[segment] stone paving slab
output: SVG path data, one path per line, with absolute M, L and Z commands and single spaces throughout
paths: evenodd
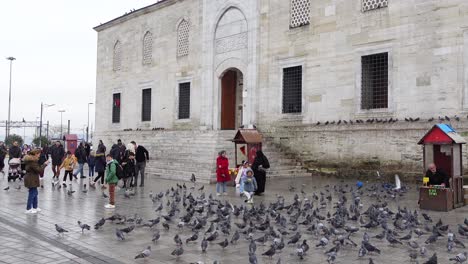
M 82 232 L 76 223 L 78 219 L 92 226 L 102 217 L 108 217 L 116 212 L 123 215 L 130 216 L 137 214 L 144 219 L 153 219 L 161 214 L 153 211 L 159 204 L 153 204 L 148 197 L 150 191 L 156 193 L 175 186 L 176 182 L 158 179 L 148 179 L 144 188 L 138 189 L 135 197 L 125 198 L 122 191 L 117 192 L 117 210 L 105 210 L 103 206 L 107 203 L 100 189 L 91 189 L 86 193 L 82 193 L 82 184 L 88 180 L 79 180 L 73 183 L 76 192 L 69 197 L 64 189 L 58 190 L 51 188 L 50 181 L 51 171 L 46 172 L 45 188 L 39 190 L 39 206 L 44 210 L 38 215 L 24 215 L 27 193 L 27 188 L 15 189 L 16 184 L 10 183 L 10 191 L 2 191 L 7 185 L 6 179 L 0 178 L 0 200 L 3 204 L 0 208 L 0 238 L 15 238 L 15 240 L 2 239 L 0 245 L 0 263 L 139 263 L 189 263 L 199 261 L 212 264 L 215 259 L 223 263 L 248 263 L 248 245 L 243 237 L 236 246 L 230 246 L 224 250 L 214 242 L 209 245 L 207 254 L 202 254 L 199 242 L 184 246 L 185 253 L 179 258 L 169 255 L 175 247 L 172 237 L 178 233 L 184 241 L 192 232 L 186 228 L 178 229 L 174 223 L 169 231 L 165 231 L 160 224 L 155 228 L 161 231 L 161 239 L 156 244 L 151 243 L 151 230 L 139 226 L 123 241 L 118 241 L 115 236 L 115 228 L 120 226 L 107 222 L 102 229 Z M 287 190 L 289 185 L 295 185 L 299 190 L 304 183 L 304 190 L 309 193 L 318 193 L 328 184 L 354 184 L 354 181 L 342 182 L 335 179 L 317 178 L 301 178 L 277 179 L 268 182 L 266 196 L 256 197 L 255 203 L 275 201 L 278 194 L 284 196 L 289 204 L 294 194 Z M 323 250 L 313 249 L 316 238 L 308 234 L 304 233 L 312 248 L 303 261 L 292 255 L 295 247 L 289 246 L 272 259 L 261 257 L 261 253 L 267 250 L 269 245 L 258 245 L 257 254 L 260 263 L 275 263 L 280 255 L 283 263 L 326 263 L 326 257 Z M 408 263 L 408 250 L 404 248 L 391 247 L 384 241 L 374 241 L 375 245 L 382 248 L 385 254 L 371 256 L 376 263 Z M 434 219 L 443 218 L 444 222 L 456 227 L 456 223 L 461 223 L 468 214 L 468 208 L 464 207 L 447 213 L 427 212 Z M 413 190 L 401 198 L 389 201 L 389 206 L 393 211 L 399 206 L 417 209 L 417 193 L 412 185 Z M 368 257 L 360 259 L 357 256 L 357 249 L 343 248 L 336 263 L 368 263 Z M 446 259 L 454 254 L 448 254 L 445 249 L 445 238 L 436 244 L 427 246 L 429 252 L 439 251 L 440 259 Z M 135 260 L 134 256 L 149 245 L 153 246 L 152 256 L 147 260 Z M 237 196 L 234 188 L 229 188 L 228 196 L 219 198 L 235 204 L 243 204 L 243 200 Z M 70 232 L 58 237 L 54 227 L 56 222 Z M 215 185 L 205 185 L 205 194 L 215 194 Z M 354 240 L 359 243 L 362 236 L 355 235 Z M 322 212 L 333 211 L 332 204 Z M 381 232 L 369 230 L 371 236 Z M 26 242 L 37 242 L 30 248 Z M 262 233 L 256 233 L 254 237 L 260 237 Z M 217 242 L 225 238 L 221 234 Z M 418 243 L 424 243 L 422 237 Z M 238 218 L 233 222 L 241 222 Z

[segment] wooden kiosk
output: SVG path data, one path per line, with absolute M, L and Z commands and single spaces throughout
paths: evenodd
M 263 138 L 261 134 L 255 129 L 239 129 L 236 134 L 233 140 L 232 140 L 235 144 L 235 157 L 236 167 L 242 165 L 243 160 L 248 162 L 253 163 L 256 156 L 256 152 L 262 149 L 262 142 Z
M 419 202 L 421 209 L 440 211 L 448 211 L 459 207 L 464 206 L 462 167 L 462 145 L 467 142 L 449 125 L 445 124 L 437 124 L 432 127 L 418 143 L 423 146 L 424 176 L 428 169 L 428 165 L 432 163 L 445 172 L 449 178 L 449 188 L 442 188 L 434 186 L 424 186 L 420 187 Z

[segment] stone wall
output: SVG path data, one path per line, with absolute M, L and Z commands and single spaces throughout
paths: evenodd
M 413 122 L 400 121 L 392 124 L 376 124 L 352 125 L 348 124 L 320 126 L 312 125 L 289 124 L 288 126 L 276 126 L 266 127 L 261 130 L 269 141 L 281 147 L 284 152 L 292 153 L 310 170 L 322 174 L 330 174 L 341 177 L 353 177 L 366 179 L 376 177 L 378 170 L 382 176 L 393 177 L 395 173 L 403 176 L 405 180 L 418 181 L 424 172 L 423 165 L 423 146 L 416 144 L 434 124 L 429 122 Z M 468 120 L 450 123 L 462 136 L 468 138 Z M 468 165 L 468 153 L 464 145 L 462 158 L 466 176 Z

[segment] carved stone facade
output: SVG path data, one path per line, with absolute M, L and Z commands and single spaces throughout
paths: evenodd
M 435 1 L 349 0 L 165 0 L 98 26 L 98 53 L 96 103 L 96 140 L 101 135 L 115 135 L 127 128 L 149 130 L 155 127 L 177 130 L 221 130 L 224 105 L 223 96 L 223 78 L 227 72 L 235 71 L 237 75 L 235 86 L 234 119 L 245 125 L 254 124 L 274 141 L 309 160 L 331 162 L 362 160 L 375 160 L 387 164 L 415 164 L 420 162 L 420 154 L 414 140 L 433 124 L 426 121 L 439 116 L 466 117 L 452 124 L 463 132 L 468 129 L 468 2 L 464 0 Z M 362 57 L 382 53 L 388 54 L 387 98 L 388 104 L 382 109 L 363 109 L 361 101 L 362 87 Z M 283 113 L 283 68 L 302 66 L 301 113 Z M 178 119 L 179 84 L 190 82 L 190 119 Z M 140 122 L 142 89 L 152 88 L 151 122 Z M 143 66 L 143 35 L 149 31 L 153 34 L 152 64 Z M 121 123 L 111 123 L 112 93 L 121 93 Z M 291 24 L 298 11 L 302 22 Z M 413 123 L 402 121 L 410 117 L 421 121 Z M 355 119 L 365 121 L 356 125 Z

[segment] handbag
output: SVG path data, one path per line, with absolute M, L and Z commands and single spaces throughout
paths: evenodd
M 124 186 L 124 180 L 123 179 L 119 179 L 117 183 L 117 185 L 120 189 L 121 188 Z

